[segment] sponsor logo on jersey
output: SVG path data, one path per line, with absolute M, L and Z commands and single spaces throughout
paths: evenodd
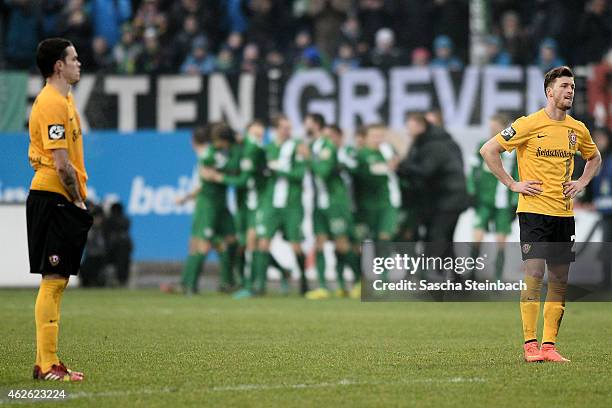
M 58 140 L 65 139 L 65 129 L 63 125 L 61 124 L 54 124 L 48 126 L 48 135 L 49 139 L 54 140 Z
M 509 141 L 516 133 L 516 132 L 511 125 L 509 127 L 501 131 L 501 134 L 504 139 L 504 140 Z
M 522 252 L 525 254 L 529 253 L 529 252 L 531 248 L 531 244 L 523 244 L 521 248 L 522 248 Z
M 58 255 L 51 255 L 50 257 L 49 255 L 49 260 L 50 264 L 54 267 L 58 265 L 60 261 L 60 259 Z
M 574 156 L 574 153 L 570 151 L 567 151 L 563 149 L 551 149 L 538 147 L 536 153 L 536 157 L 554 157 L 569 158 Z

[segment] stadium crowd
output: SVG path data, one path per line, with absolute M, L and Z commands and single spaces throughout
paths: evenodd
M 1 47 L 0 68 L 32 70 L 34 49 L 40 39 L 59 35 L 71 40 L 79 51 L 85 72 L 140 73 L 167 73 L 254 72 L 274 68 L 290 71 L 319 66 L 338 73 L 362 66 L 388 67 L 400 65 L 430 65 L 459 69 L 469 62 L 469 0 L 179 0 L 4 0 L 0 5 L 0 39 Z M 481 63 L 503 65 L 539 65 L 543 71 L 562 64 L 581 65 L 600 62 L 609 47 L 612 31 L 612 22 L 607 0 L 492 0 L 486 3 L 486 37 L 483 42 L 484 54 Z

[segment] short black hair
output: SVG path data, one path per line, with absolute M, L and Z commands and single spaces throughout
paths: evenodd
M 343 131 L 342 130 L 338 125 L 334 124 L 329 124 L 331 125 L 327 125 L 327 128 L 331 129 L 333 132 L 337 133 L 342 136 L 343 135 Z
M 236 141 L 236 135 L 234 130 L 230 126 L 225 123 L 217 123 L 213 125 L 211 132 L 211 138 L 214 140 L 223 140 L 227 141 L 231 144 L 234 144 Z
M 282 113 L 277 113 L 271 118 L 271 122 L 272 126 L 276 128 L 277 127 L 279 126 L 281 121 L 284 120 L 290 121 L 289 120 L 288 116 Z
M 306 118 L 310 118 L 316 123 L 317 123 L 320 129 L 324 128 L 326 124 L 325 121 L 324 117 L 321 114 L 317 113 L 308 113 L 306 116 Z
M 556 79 L 562 77 L 574 77 L 572 70 L 567 66 L 561 66 L 552 69 L 548 71 L 545 75 L 544 80 L 544 90 L 546 95 L 546 89 L 553 84 Z
M 195 144 L 200 145 L 207 144 L 210 140 L 210 134 L 212 126 L 211 122 L 204 125 L 196 127 L 193 131 L 192 135 L 192 139 Z
M 46 79 L 53 75 L 55 63 L 59 60 L 64 61 L 67 54 L 67 48 L 74 45 L 69 40 L 62 38 L 50 38 L 42 41 L 38 44 L 36 58 L 37 65 L 42 75 Z

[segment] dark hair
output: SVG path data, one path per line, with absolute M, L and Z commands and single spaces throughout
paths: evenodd
M 407 120 L 414 120 L 421 123 L 422 125 L 427 126 L 428 126 L 429 122 L 428 122 L 424 113 L 422 112 L 412 112 L 407 115 L 406 121 Z
M 367 126 L 362 125 L 358 127 L 355 132 L 355 136 L 365 137 L 367 133 Z
M 545 74 L 544 81 L 544 90 L 546 95 L 546 89 L 553 84 L 556 79 L 560 77 L 575 77 L 572 71 L 569 67 L 565 66 L 561 66 L 552 69 Z
M 326 126 L 334 132 L 340 134 L 338 135 L 343 135 L 343 131 L 342 130 L 338 125 L 334 124 L 330 124 Z
M 317 123 L 320 129 L 324 128 L 326 124 L 325 121 L 324 117 L 321 114 L 317 113 L 308 113 L 306 116 L 306 118 L 310 118 L 316 123 Z
M 224 123 L 217 123 L 212 126 L 211 135 L 212 140 L 223 140 L 227 141 L 231 144 L 235 143 L 236 137 L 234 130 L 228 125 Z
M 42 75 L 45 79 L 53 75 L 55 63 L 59 60 L 64 61 L 67 54 L 67 48 L 74 45 L 71 42 L 63 38 L 50 38 L 42 41 L 38 44 L 36 58 L 37 65 Z
M 281 113 L 276 113 L 271 119 L 271 123 L 274 128 L 278 127 L 281 121 L 284 120 L 289 120 L 287 116 L 285 114 Z
M 200 145 L 208 143 L 210 140 L 210 133 L 212 125 L 212 124 L 208 123 L 207 125 L 201 126 L 196 127 L 193 132 L 192 137 L 193 142 Z

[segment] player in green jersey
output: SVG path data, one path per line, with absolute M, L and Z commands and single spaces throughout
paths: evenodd
M 473 241 L 472 254 L 474 258 L 478 257 L 481 243 L 486 232 L 490 231 L 491 224 L 493 224 L 496 235 L 497 251 L 495 266 L 495 279 L 501 279 L 505 258 L 505 242 L 511 231 L 511 226 L 518 203 L 518 194 L 511 191 L 499 181 L 489 169 L 479 152 L 481 148 L 488 139 L 484 139 L 480 144 L 474 156 L 471 160 L 471 170 L 468 179 L 468 191 L 474 198 L 476 218 Z M 489 123 L 489 131 L 491 138 L 510 125 L 510 120 L 505 114 L 496 114 L 491 117 Z M 516 152 L 503 152 L 501 156 L 504 167 L 509 174 L 518 179 L 518 168 L 516 164 Z
M 198 282 L 204 260 L 213 247 L 217 248 L 221 261 L 221 290 L 229 290 L 233 283 L 233 277 L 231 273 L 234 254 L 232 250 L 236 241 L 234 225 L 223 221 L 231 217 L 226 202 L 226 185 L 209 181 L 205 179 L 206 172 L 213 169 L 219 171 L 227 171 L 233 164 L 231 147 L 235 141 L 234 131 L 223 123 L 215 123 L 209 127 L 211 142 L 203 146 L 194 146 L 198 155 L 198 164 L 200 176 L 200 186 L 195 193 L 196 203 L 194 211 L 188 257 L 184 267 L 182 283 L 186 293 L 196 293 L 198 289 Z
M 359 258 L 360 248 L 360 243 L 356 239 L 354 221 L 354 216 L 355 206 L 353 194 L 354 183 L 351 175 L 357 168 L 357 151 L 355 147 L 344 143 L 344 136 L 342 131 L 337 125 L 327 125 L 324 131 L 328 136 L 337 149 L 337 160 L 339 171 L 339 175 L 343 182 L 346 190 L 345 196 L 337 194 L 338 202 L 331 203 L 332 207 L 338 208 L 338 213 L 344 217 L 340 221 L 331 221 L 333 222 L 345 222 L 348 226 L 344 235 L 335 236 L 336 269 L 338 282 L 338 287 L 337 294 L 341 296 L 347 295 L 346 287 L 343 274 L 345 265 L 348 265 L 354 273 L 354 284 L 358 287 L 360 280 L 360 262 Z
M 395 172 L 399 159 L 393 147 L 385 141 L 386 127 L 382 125 L 370 125 L 367 130 L 365 147 L 358 152 L 358 179 L 363 189 L 368 192 L 361 197 L 361 206 L 365 222 L 368 227 L 368 238 L 376 240 L 380 243 L 389 242 L 396 235 L 398 220 L 398 212 L 401 205 L 401 195 L 398 178 Z
M 256 247 L 255 214 L 265 183 L 263 173 L 265 166 L 265 153 L 263 147 L 263 140 L 265 132 L 264 124 L 259 120 L 255 120 L 247 126 L 245 136 L 240 144 L 239 165 L 235 173 L 228 172 L 224 173 L 209 168 L 204 171 L 206 180 L 234 187 L 236 200 L 236 213 L 234 219 L 240 246 L 237 258 L 239 274 L 242 278 L 242 288 L 250 291 L 253 283 L 253 275 L 251 271 L 251 264 L 252 254 Z
M 308 290 L 305 274 L 305 257 L 301 245 L 303 239 L 302 226 L 304 211 L 302 201 L 302 184 L 306 168 L 305 157 L 307 149 L 303 144 L 291 138 L 291 123 L 285 115 L 278 115 L 273 122 L 275 130 L 275 140 L 266 146 L 265 151 L 266 168 L 268 173 L 255 218 L 255 228 L 257 236 L 257 250 L 253 252 L 252 269 L 255 281 L 254 290 L 250 293 L 244 293 L 241 297 L 249 297 L 256 293 L 263 293 L 265 289 L 267 269 L 271 264 L 270 243 L 276 232 L 281 231 L 284 237 L 290 244 L 296 257 L 300 275 L 300 290 L 303 295 Z
M 337 147 L 323 131 L 325 127 L 325 121 L 322 115 L 315 113 L 310 113 L 305 116 L 304 125 L 305 130 L 311 142 L 310 147 L 310 168 L 314 184 L 314 195 L 313 226 L 316 242 L 316 266 L 319 288 L 307 294 L 306 297 L 310 299 L 325 299 L 331 296 L 327 286 L 325 275 L 326 265 L 324 253 L 324 245 L 330 238 L 334 239 L 339 238 L 342 242 L 340 248 L 346 248 L 348 244 L 348 237 L 351 225 L 346 215 L 350 213 L 346 188 L 340 176 L 337 154 Z

